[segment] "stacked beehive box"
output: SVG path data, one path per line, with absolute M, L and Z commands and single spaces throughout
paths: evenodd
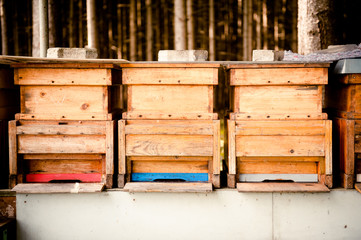
M 21 109 L 14 120 L 9 122 L 10 175 L 11 187 L 23 182 L 30 183 L 42 183 L 62 181 L 79 181 L 83 183 L 104 183 L 108 188 L 112 186 L 114 154 L 114 143 L 115 123 L 112 119 L 118 114 L 120 115 L 121 103 L 121 70 L 112 64 L 81 63 L 45 64 L 13 64 L 15 84 L 20 85 L 20 94 Z
M 19 89 L 14 85 L 13 80 L 13 70 L 7 65 L 2 64 L 0 67 L 0 188 L 8 188 L 9 164 L 8 158 L 9 154 L 8 141 L 8 121 L 14 118 L 15 113 L 19 111 L 20 107 L 19 100 Z
M 123 120 L 119 121 L 119 167 L 118 186 L 122 188 L 127 181 L 125 188 L 131 191 L 208 191 L 212 190 L 212 184 L 216 187 L 220 187 L 220 123 L 217 114 L 213 112 L 214 92 L 214 87 L 218 82 L 218 74 L 220 65 L 204 63 L 185 63 L 181 64 L 163 63 L 130 63 L 128 64 L 121 64 L 123 84 L 127 86 L 127 112 L 123 114 Z M 172 181 L 172 183 L 153 183 L 158 181 Z M 186 183 L 175 183 L 175 181 L 185 181 Z
M 337 160 L 339 160 L 339 164 L 336 166 L 341 174 L 339 178 L 341 186 L 345 188 L 354 188 L 355 182 L 359 184 L 356 187 L 360 188 L 361 178 L 361 107 L 361 73 L 360 69 L 361 63 L 360 59 L 344 59 L 346 60 L 341 60 L 335 65 L 334 74 L 331 75 L 331 79 L 326 91 L 326 106 L 329 112 L 330 116 L 332 116 L 335 128 L 334 133 L 334 155 Z
M 328 191 L 326 185 L 332 187 L 332 163 L 331 150 L 332 146 L 331 133 L 331 121 L 327 120 L 327 115 L 322 113 L 322 85 L 327 84 L 328 76 L 328 64 L 265 63 L 261 64 L 249 63 L 227 65 L 227 75 L 231 90 L 231 113 L 228 122 L 228 166 L 229 170 L 228 181 L 229 187 L 235 187 L 236 183 L 239 191 Z

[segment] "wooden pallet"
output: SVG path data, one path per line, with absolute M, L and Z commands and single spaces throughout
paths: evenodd
M 11 66 L 14 68 L 14 76 L 15 84 L 20 85 L 20 98 L 21 108 L 20 113 L 16 115 L 16 120 L 112 120 L 115 115 L 120 114 L 122 107 L 121 71 L 118 67 L 112 64 L 102 64 L 86 63 L 68 64 L 70 63 L 58 64 L 40 63 L 38 64 L 33 63 L 29 64 L 15 64 Z
M 220 65 L 207 63 L 186 63 L 182 64 L 162 63 L 130 63 L 128 64 L 120 64 L 122 71 L 123 84 L 127 86 L 127 112 L 123 113 L 123 119 L 170 119 L 177 120 L 181 119 L 186 120 L 208 120 L 217 119 L 218 115 L 213 113 L 215 96 L 214 86 L 218 84 L 218 78 Z
M 193 182 L 210 182 L 216 187 L 220 187 L 220 120 L 120 120 L 118 128 L 119 167 L 118 186 L 123 187 L 126 182 L 178 181 Z
M 231 100 L 231 110 L 230 119 L 237 120 L 261 120 L 265 119 L 270 120 L 307 119 L 327 119 L 327 115 L 322 112 L 322 87 L 328 82 L 328 68 L 329 64 L 303 64 L 295 63 L 261 64 L 235 64 L 227 66 L 227 75 L 229 84 L 231 88 L 230 92 Z
M 9 144 L 10 186 L 13 187 L 18 183 L 24 183 L 37 182 L 39 183 L 71 181 L 90 182 L 100 182 L 105 183 L 108 188 L 112 187 L 114 156 L 114 141 L 115 121 L 66 121 L 14 120 L 9 122 Z
M 228 120 L 228 166 L 229 170 L 228 181 L 228 187 L 234 187 L 242 182 L 283 181 L 302 181 L 321 183 L 332 188 L 332 128 L 331 121 L 327 120 L 282 120 L 240 121 Z

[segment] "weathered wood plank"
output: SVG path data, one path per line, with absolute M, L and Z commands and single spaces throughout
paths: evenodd
M 40 184 L 35 183 L 29 184 L 31 183 L 28 183 L 24 184 L 18 184 L 15 188 L 11 189 L 19 194 L 44 193 L 82 193 L 101 192 L 104 188 L 104 184 L 102 183 L 59 183 L 53 184 L 55 183 L 47 184 L 42 183 Z
M 103 120 L 113 120 L 113 114 L 109 113 L 110 114 L 97 114 L 91 113 L 93 114 L 85 113 L 80 113 L 68 115 L 63 113 L 57 113 L 51 114 L 47 113 L 39 114 L 25 114 L 17 113 L 19 114 L 15 114 L 15 119 L 20 120 L 98 120 L 96 121 Z
M 237 121 L 236 124 L 235 134 L 238 135 L 250 136 L 254 135 L 259 136 L 275 135 L 282 136 L 304 136 L 321 135 L 325 135 L 325 121 L 314 120 L 296 121 L 289 120 L 291 121 Z
M 160 85 L 158 84 L 185 85 L 218 85 L 218 69 L 208 68 L 194 68 L 190 69 L 186 67 L 165 68 L 155 67 L 139 68 L 122 68 L 122 76 L 123 84 L 129 85 L 140 84 L 153 84 Z
M 303 156 L 325 156 L 325 136 L 236 136 L 236 156 Z
M 17 131 L 17 135 L 38 135 L 36 134 L 45 135 L 105 135 L 105 126 L 99 125 L 100 126 L 94 125 L 58 125 L 52 124 L 50 125 L 28 125 L 18 126 L 16 130 Z
M 220 121 L 218 120 L 213 122 L 213 160 L 212 158 L 213 163 L 213 174 L 218 174 L 220 173 L 221 161 L 221 155 L 220 151 L 221 147 L 220 140 Z
M 37 160 L 33 159 L 35 160 L 24 161 L 24 166 L 26 170 L 29 174 L 34 174 L 38 173 L 43 174 L 48 173 L 102 173 L 102 159 L 96 160 L 77 160 L 73 159 L 69 160 Z
M 325 163 L 324 161 L 325 169 L 325 174 L 328 175 L 332 175 L 332 168 L 333 170 L 332 164 L 333 160 L 332 162 L 332 121 L 330 120 L 326 120 L 325 122 L 326 126 L 325 131 Z
M 228 133 L 228 162 L 229 174 L 236 174 L 236 131 L 235 121 L 229 120 L 227 121 Z
M 272 118 L 272 114 L 289 114 L 290 116 L 303 114 L 312 116 L 313 115 L 322 114 L 322 92 L 320 92 L 321 86 L 244 86 L 240 87 L 235 87 L 234 90 L 237 97 L 233 107 L 235 107 L 234 112 L 241 113 L 252 116 L 253 115 L 266 115 L 264 119 Z
M 213 156 L 213 141 L 212 136 L 188 135 L 126 135 L 126 155 L 129 156 L 194 156 Z
M 95 160 L 102 160 L 103 158 L 103 154 L 60 154 L 56 153 L 58 154 L 26 154 L 22 155 L 22 158 L 25 160 L 88 160 L 86 161 Z
M 24 68 L 14 68 L 14 76 L 15 84 L 20 85 L 84 85 L 88 86 L 95 85 L 103 85 L 103 86 L 112 84 L 111 71 L 110 69 L 98 69 L 94 68 L 84 69 L 80 69 L 70 68 L 66 69 L 52 68 L 33 68 L 28 67 Z
M 126 165 L 126 152 L 125 145 L 126 147 L 125 134 L 125 120 L 119 120 L 118 123 L 118 152 L 119 164 L 118 168 L 119 174 L 126 174 L 127 170 Z
M 297 114 L 293 113 L 279 113 L 275 114 L 275 113 L 271 114 L 265 113 L 251 113 L 253 114 L 247 113 L 230 113 L 230 119 L 233 120 L 240 120 L 244 121 L 245 120 L 249 121 L 260 120 L 303 120 L 307 119 L 314 120 L 324 120 L 328 118 L 328 115 L 325 113 L 318 113 L 314 114 L 304 113 Z
M 328 83 L 328 68 L 308 68 L 304 67 L 302 68 L 275 68 L 243 69 L 231 69 L 231 75 L 233 71 L 233 78 L 231 78 L 230 85 L 323 85 Z
M 182 161 L 186 162 L 201 161 L 205 161 L 209 162 L 212 161 L 212 157 L 196 156 L 129 156 L 126 158 L 130 161 L 152 161 L 156 162 L 165 161 Z
M 144 183 L 138 183 L 134 182 L 132 183 L 127 183 L 124 188 L 124 190 L 126 190 L 130 192 L 188 192 L 203 193 L 207 193 L 212 192 L 212 183 L 156 183 L 152 182 Z
M 115 141 L 114 136 L 115 125 L 115 121 L 106 121 L 106 126 L 105 145 L 106 149 L 105 160 L 105 173 L 106 175 L 113 174 L 114 172 L 114 145 Z
M 148 134 L 159 135 L 163 134 L 168 135 L 166 134 L 187 135 L 213 135 L 213 127 L 212 125 L 200 124 L 164 124 L 137 124 L 135 125 L 127 125 L 125 128 L 125 134 Z
M 152 161 L 133 161 L 132 164 L 132 173 L 208 173 L 208 162 L 206 161 L 162 161 L 158 162 Z
M 218 119 L 218 114 L 216 113 L 176 113 L 174 112 L 170 114 L 168 113 L 152 113 L 144 112 L 140 113 L 128 112 L 124 112 L 123 115 L 123 119 L 131 120 L 140 119 L 149 120 L 164 119 L 185 120 L 214 120 Z
M 243 162 L 241 161 L 237 163 L 237 173 L 244 174 L 316 174 L 318 171 L 317 167 L 318 167 L 316 162 L 301 162 L 299 161 L 295 162 L 291 160 L 287 162 L 283 161 L 281 162 L 269 161 L 271 162 L 265 161 L 253 161 Z
M 13 121 L 9 121 L 8 125 L 9 141 L 9 167 L 10 175 L 15 175 L 18 173 L 17 170 L 17 147 L 18 149 L 17 143 L 18 145 L 17 140 L 16 129 L 17 121 L 15 120 L 11 120 Z
M 282 183 L 276 182 L 278 183 L 273 183 L 269 182 L 271 183 L 237 183 L 237 190 L 240 192 L 330 192 L 330 191 L 324 184 L 316 183 Z
M 18 135 L 18 153 L 22 154 L 39 153 L 106 153 L 105 135 L 72 136 L 74 135 L 57 135 L 59 136 L 51 135 L 47 136 L 43 135 Z

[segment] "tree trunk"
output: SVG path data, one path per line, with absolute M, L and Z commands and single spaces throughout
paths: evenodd
M 252 51 L 252 2 L 251 0 L 244 0 L 243 3 L 243 60 L 248 61 L 252 60 L 251 59 Z
M 153 59 L 153 37 L 152 18 L 152 1 L 150 0 L 146 0 L 146 60 L 148 61 L 152 61 Z
M 194 32 L 193 7 L 193 0 L 188 0 L 186 1 L 187 7 L 187 38 L 188 48 L 189 50 L 193 50 L 194 48 Z
M 331 9 L 330 6 L 330 0 L 298 0 L 298 52 L 301 54 L 308 54 L 327 47 L 333 42 L 333 33 L 330 18 Z
M 1 0 L 0 3 L 1 24 L 1 38 L 2 42 L 1 43 L 2 51 L 2 55 L 8 55 L 8 49 L 7 26 L 6 16 L 5 7 L 5 0 Z
M 184 0 L 174 0 L 174 25 L 175 45 L 175 50 L 185 50 L 186 48 L 186 30 L 185 19 L 186 19 L 185 15 Z
M 262 2 L 262 26 L 263 44 L 263 49 L 268 49 L 268 27 L 267 20 L 268 22 L 267 13 L 267 2 L 268 1 L 264 0 Z
M 78 31 L 79 37 L 78 35 L 79 39 L 79 47 L 84 47 L 83 36 L 83 6 L 82 1 L 79 1 L 78 4 L 78 10 L 79 8 L 78 15 L 79 15 L 78 18 Z
M 39 57 L 40 55 L 40 48 L 39 29 L 39 1 L 37 0 L 33 0 L 32 11 L 32 33 L 33 37 L 32 46 L 32 56 L 35 57 Z
M 39 23 L 40 43 L 40 57 L 46 57 L 47 53 L 47 50 L 49 46 L 48 24 L 48 1 L 46 0 L 39 0 Z
M 69 20 L 69 47 L 74 48 L 76 45 L 75 41 L 74 26 L 74 0 L 70 0 Z
M 136 17 L 137 13 L 136 8 L 136 0 L 130 0 L 130 22 L 129 26 L 130 32 L 130 61 L 136 61 L 137 59 L 136 52 L 137 48 L 136 41 L 137 41 L 136 36 L 137 32 L 136 31 Z
M 164 49 L 169 49 L 169 25 L 168 2 L 167 0 L 161 0 L 161 9 L 162 9 L 164 14 L 163 21 L 164 30 L 163 33 L 163 43 Z M 158 35 L 157 38 L 158 40 Z
M 211 61 L 215 61 L 215 26 L 214 7 L 214 0 L 209 0 L 209 60 Z
M 87 0 L 87 21 L 88 41 L 88 47 L 91 48 L 95 48 L 99 51 L 98 45 L 97 42 L 98 36 L 96 28 L 96 15 L 95 0 Z
M 137 52 L 138 50 L 137 56 L 137 60 L 144 60 L 143 57 L 143 45 L 144 41 L 143 39 L 144 33 L 143 35 L 142 14 L 142 1 L 137 1 L 137 13 L 136 17 L 137 27 L 137 33 L 136 31 L 137 37 Z
M 122 6 L 123 5 L 119 4 L 117 6 L 117 41 L 117 57 L 118 59 L 122 59 L 123 55 L 122 53 L 123 51 L 123 42 L 122 25 L 124 24 L 122 21 Z

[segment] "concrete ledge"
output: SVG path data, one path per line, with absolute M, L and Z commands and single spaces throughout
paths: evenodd
M 297 239 L 359 239 L 361 232 L 360 224 L 361 218 L 361 194 L 354 190 L 335 189 L 328 193 L 240 193 L 235 189 L 221 189 L 208 193 L 130 193 L 120 190 L 109 190 L 99 193 L 65 194 L 17 194 L 17 203 L 18 239 L 161 239 Z
M 91 48 L 49 48 L 47 51 L 47 58 L 62 58 L 81 59 L 93 59 L 97 58 L 98 54 L 97 53 L 97 49 Z

